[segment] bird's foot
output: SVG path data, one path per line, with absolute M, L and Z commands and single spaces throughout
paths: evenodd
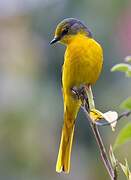
M 81 99 L 83 96 L 84 90 L 84 86 L 80 86 L 79 88 L 75 86 L 72 88 L 71 89 L 72 93 L 74 98 Z
M 83 85 L 79 87 L 73 86 L 75 87 L 71 88 L 72 93 L 74 98 L 78 98 L 76 99 L 81 100 L 82 104 L 81 105 L 82 108 L 85 108 L 86 105 L 86 109 L 89 109 L 89 105 L 88 98 L 86 93 L 85 88 L 88 88 L 84 86 L 86 85 Z

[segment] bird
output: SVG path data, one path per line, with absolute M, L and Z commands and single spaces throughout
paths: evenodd
M 57 160 L 56 167 L 56 172 L 60 173 L 61 172 L 70 173 L 70 164 L 72 145 L 74 133 L 75 123 L 79 110 L 81 106 L 81 102 L 80 99 L 74 97 L 72 90 L 73 86 L 78 88 L 82 85 L 84 85 L 88 88 L 90 86 L 94 85 L 98 79 L 101 73 L 103 62 L 103 50 L 100 44 L 93 38 L 92 33 L 89 29 L 85 24 L 85 23 L 77 19 L 73 18 L 67 18 L 58 23 L 54 35 L 54 37 L 50 43 L 50 44 L 54 44 L 58 42 L 66 46 L 64 57 L 64 62 L 62 68 L 62 87 L 64 107 L 64 121 L 62 129 L 60 144 Z

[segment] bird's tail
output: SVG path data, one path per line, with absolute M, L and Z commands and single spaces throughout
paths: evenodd
M 64 123 L 62 131 L 60 146 L 57 160 L 56 167 L 56 171 L 60 173 L 62 171 L 66 173 L 69 173 L 70 167 L 70 162 L 71 154 L 72 144 L 74 132 L 75 121 L 75 117 L 73 117 L 66 111 L 64 114 Z

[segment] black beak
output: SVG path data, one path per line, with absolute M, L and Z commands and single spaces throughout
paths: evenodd
M 50 44 L 53 44 L 59 41 L 61 39 L 59 37 L 55 37 L 51 40 Z

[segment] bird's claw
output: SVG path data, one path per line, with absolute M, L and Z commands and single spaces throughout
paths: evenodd
M 75 86 L 72 88 L 71 87 L 72 94 L 73 94 L 75 98 L 80 99 L 82 99 L 84 91 L 84 86 L 79 87 L 79 88 Z
M 80 86 L 79 88 L 75 86 L 72 88 L 71 89 L 72 93 L 74 98 L 78 98 L 76 99 L 81 100 L 82 104 L 81 105 L 82 108 L 84 108 L 86 107 L 84 106 L 88 106 L 88 107 L 85 108 L 87 109 L 89 109 L 89 103 L 88 100 L 87 93 L 86 95 L 85 88 L 87 87 L 83 86 Z

